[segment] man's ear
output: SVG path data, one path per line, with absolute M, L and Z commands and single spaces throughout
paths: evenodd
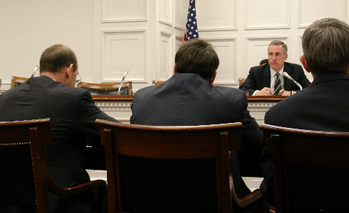
M 213 84 L 214 81 L 216 77 L 217 72 L 215 71 L 211 79 L 208 80 L 209 83 Z
M 306 71 L 310 73 L 311 71 L 307 64 L 306 60 L 304 55 L 303 54 L 300 58 L 300 60 L 306 70 Z
M 174 74 L 177 74 L 176 68 L 176 64 L 174 64 Z
M 70 78 L 73 72 L 73 68 L 74 70 L 73 65 L 74 64 L 70 64 L 65 70 L 66 75 L 69 79 Z
M 286 61 L 288 57 L 288 54 L 285 54 L 284 62 L 285 61 Z

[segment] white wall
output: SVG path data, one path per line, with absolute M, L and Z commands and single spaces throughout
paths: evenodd
M 40 55 L 45 48 L 57 43 L 65 44 L 75 51 L 80 65 L 79 71 L 84 81 L 95 82 L 116 82 L 120 80 L 125 69 L 130 71 L 126 79 L 134 82 L 134 91 L 145 86 L 151 85 L 152 80 L 165 80 L 172 75 L 174 54 L 183 41 L 188 4 L 188 0 L 6 0 L 0 0 L 0 77 L 2 81 L 2 90 L 9 89 L 11 76 L 29 77 L 35 67 L 39 62 Z M 301 46 L 301 39 L 304 29 L 315 20 L 325 17 L 334 17 L 348 22 L 349 0 L 196 0 L 199 37 L 213 43 L 221 59 L 215 84 L 236 87 L 238 83 L 237 79 L 246 77 L 250 67 L 258 64 L 260 60 L 267 57 L 267 46 L 272 39 L 281 39 L 289 46 L 289 57 L 287 61 L 300 64 L 299 59 L 302 53 Z M 309 80 L 313 78 L 308 74 Z
M 10 84 L 11 76 L 17 76 L 28 77 L 32 74 L 34 67 L 39 64 L 39 59 L 42 52 L 48 47 L 54 44 L 59 43 L 65 44 L 74 50 L 78 58 L 81 72 L 83 77 L 92 75 L 93 29 L 93 0 L 0 0 L 0 77 L 2 80 L 2 90 L 9 88 Z

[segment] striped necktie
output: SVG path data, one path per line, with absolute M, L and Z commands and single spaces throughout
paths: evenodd
M 281 89 L 281 85 L 280 74 L 278 73 L 276 73 L 276 77 L 277 77 L 275 81 L 274 88 L 274 95 L 279 95 L 279 93 Z

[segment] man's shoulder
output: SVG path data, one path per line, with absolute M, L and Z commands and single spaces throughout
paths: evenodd
M 298 64 L 286 62 L 284 62 L 284 66 L 290 68 L 290 69 L 299 70 L 303 70 L 302 66 Z
M 297 93 L 293 95 L 286 98 L 278 103 L 272 107 L 267 111 L 266 116 L 269 115 L 269 116 L 272 115 L 283 114 L 286 112 L 288 113 L 294 109 L 295 109 L 294 105 L 298 103 L 302 100 L 308 95 L 303 93 L 305 92 L 297 92 Z
M 251 70 L 263 70 L 269 68 L 270 68 L 269 64 L 264 64 L 266 65 L 260 65 L 251 67 Z
M 250 68 L 250 73 L 255 74 L 260 74 L 266 71 L 270 71 L 270 67 L 267 63 L 266 65 L 259 66 L 255 66 Z
M 219 94 L 226 97 L 230 98 L 235 97 L 233 98 L 241 97 L 245 96 L 245 91 L 239 89 L 227 87 L 221 86 L 215 86 L 213 91 L 215 91 L 215 96 L 218 96 Z
M 63 97 L 67 99 L 77 99 L 81 97 L 91 97 L 90 93 L 85 89 L 81 88 L 74 87 L 70 87 L 62 83 L 45 79 L 38 79 L 39 84 L 41 82 L 42 89 L 46 91 L 47 95 L 50 95 L 54 97 Z
M 138 89 L 134 95 L 135 96 L 142 94 L 150 93 L 156 90 L 160 85 L 151 85 L 153 86 L 148 86 Z
M 152 85 L 154 86 L 149 86 L 142 88 L 138 89 L 135 93 L 133 97 L 133 103 L 137 103 L 144 102 L 146 100 L 150 102 L 152 102 L 154 99 L 154 94 L 160 91 L 158 89 L 160 85 Z

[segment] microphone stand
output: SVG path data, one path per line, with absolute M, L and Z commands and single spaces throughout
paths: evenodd
M 126 76 L 129 72 L 128 70 L 125 70 L 121 81 L 120 85 L 118 89 L 118 95 L 120 95 L 121 88 L 122 86 Z
M 34 70 L 31 76 L 32 78 L 35 74 L 39 69 L 39 66 L 35 66 Z
M 290 76 L 287 72 L 283 72 L 283 76 L 287 78 L 296 84 L 300 89 L 301 91 L 303 89 L 301 85 Z

